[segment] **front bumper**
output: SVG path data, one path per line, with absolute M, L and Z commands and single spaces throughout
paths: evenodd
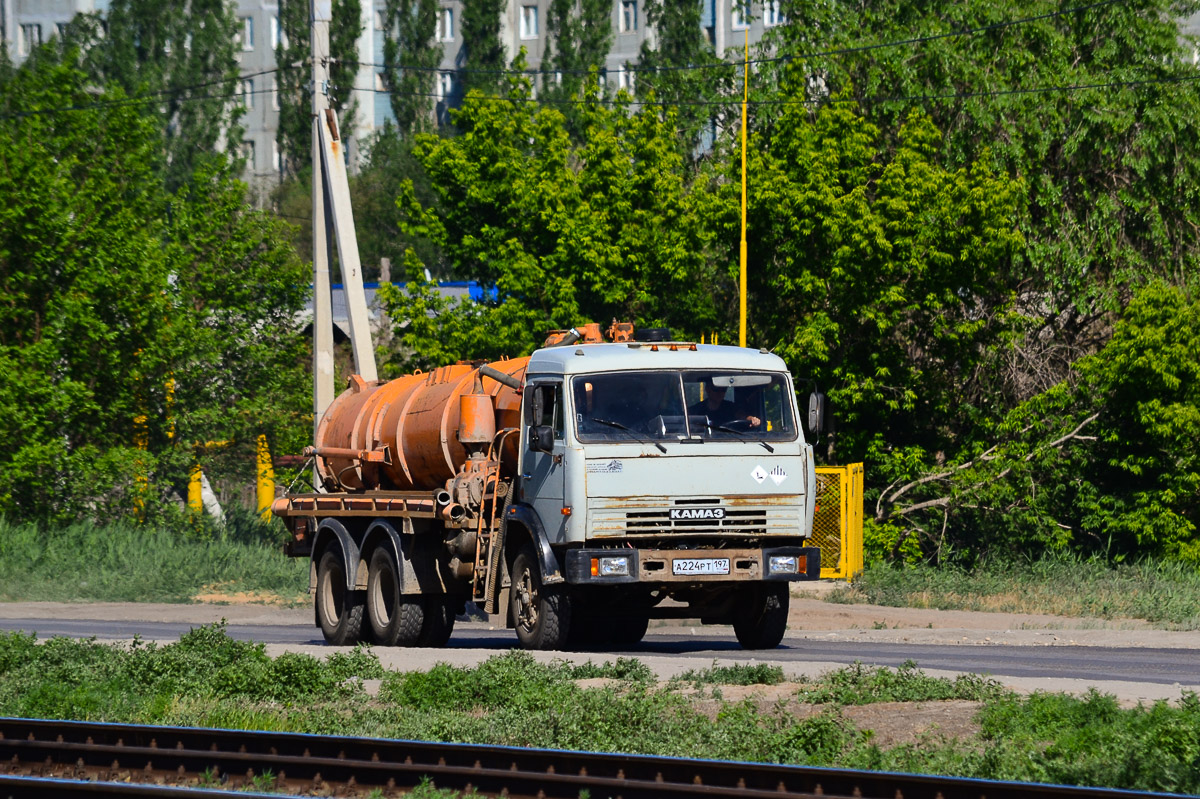
M 569 550 L 565 556 L 565 573 L 567 583 L 594 585 L 639 583 L 644 584 L 684 584 L 759 581 L 802 581 L 820 579 L 820 550 L 815 547 L 786 546 L 748 549 L 673 549 L 669 550 L 618 548 Z M 728 563 L 727 573 L 678 572 L 675 561 L 707 561 L 726 559 Z M 625 574 L 604 573 L 604 561 L 625 558 Z M 786 564 L 794 558 L 795 571 L 773 572 L 770 567 L 774 558 L 777 565 Z

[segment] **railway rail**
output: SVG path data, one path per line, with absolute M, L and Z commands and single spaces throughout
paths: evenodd
M 171 797 L 213 794 L 189 786 L 342 796 L 397 795 L 427 779 L 439 788 L 499 796 L 577 799 L 582 795 L 628 799 L 671 797 L 856 797 L 886 799 L 1021 799 L 1129 797 L 1128 791 L 751 763 L 348 737 L 9 718 L 0 718 L 0 798 L 103 795 Z

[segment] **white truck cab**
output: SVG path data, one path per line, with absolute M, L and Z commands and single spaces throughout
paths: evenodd
M 541 551 L 536 576 L 527 560 L 512 563 L 508 606 L 523 644 L 555 648 L 569 637 L 607 643 L 640 640 L 650 618 L 691 617 L 714 623 L 732 623 L 743 647 L 776 647 L 786 627 L 789 582 L 820 577 L 819 549 L 807 546 L 815 509 L 815 474 L 812 447 L 803 437 L 792 379 L 783 360 L 770 353 L 734 347 L 664 341 L 582 344 L 545 348 L 532 354 L 525 377 L 519 471 L 506 521 L 527 526 Z

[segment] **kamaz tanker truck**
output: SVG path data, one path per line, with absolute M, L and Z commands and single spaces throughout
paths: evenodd
M 634 337 L 629 325 L 613 325 L 616 341 L 604 342 L 595 324 L 555 334 L 531 356 L 489 363 L 460 363 L 375 384 L 354 376 L 319 421 L 314 448 L 318 491 L 280 497 L 272 507 L 292 531 L 288 554 L 310 558 L 316 622 L 328 643 L 341 646 L 365 639 L 382 645 L 443 646 L 469 600 L 515 631 L 523 648 L 616 647 L 638 642 L 654 618 L 687 618 L 732 626 L 743 648 L 775 648 L 787 627 L 789 582 L 819 578 L 819 549 L 807 545 L 816 502 L 813 454 L 801 427 L 792 379 L 780 358 L 765 351 L 674 341 L 661 329 Z M 820 429 L 820 410 L 815 396 L 809 411 L 809 429 Z

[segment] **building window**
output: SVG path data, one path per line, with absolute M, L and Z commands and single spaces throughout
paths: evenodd
M 60 40 L 65 39 L 69 27 L 69 23 L 65 22 L 56 23 L 56 31 L 57 35 Z
M 253 79 L 245 79 L 241 81 L 240 90 L 243 104 L 246 109 L 252 109 L 254 106 L 254 83 Z
M 280 22 L 278 15 L 271 16 L 271 26 L 270 30 L 272 50 L 278 49 L 282 41 L 282 32 Z
M 521 7 L 520 20 L 520 37 L 523 39 L 530 39 L 538 37 L 538 7 L 535 5 L 526 5 Z
M 285 173 L 287 165 L 286 160 L 279 148 L 278 141 L 272 143 L 273 161 L 275 165 L 275 170 L 280 173 Z
M 374 29 L 378 31 L 384 31 L 386 28 L 386 12 L 383 10 L 376 10 L 374 14 Z
M 637 9 L 637 0 L 622 0 L 620 7 L 619 26 L 620 33 L 628 33 L 635 32 L 638 26 Z
M 273 110 L 278 111 L 280 110 L 280 103 L 277 79 L 273 77 L 271 80 L 271 86 L 272 106 Z
M 749 26 L 749 4 L 748 0 L 735 0 L 731 5 L 731 29 L 736 30 L 746 30 Z
M 241 154 L 245 161 L 248 169 L 253 172 L 256 171 L 255 148 L 255 143 L 251 140 L 243 140 L 241 143 Z
M 439 12 L 437 36 L 439 41 L 449 42 L 454 40 L 454 12 L 452 8 L 446 7 L 442 7 Z
M 635 90 L 635 73 L 627 67 L 622 67 L 618 69 L 617 79 L 618 90 L 623 90 L 632 95 Z
M 41 24 L 21 24 L 19 30 L 19 36 L 17 46 L 18 56 L 26 56 L 30 55 L 32 51 L 42 43 L 41 30 Z
M 252 17 L 241 17 L 239 32 L 236 38 L 236 42 L 242 51 L 252 51 L 254 48 L 254 26 Z
M 768 0 L 764 3 L 763 12 L 764 27 L 772 27 L 780 25 L 787 22 L 782 12 L 780 0 Z
M 438 101 L 444 101 L 452 95 L 453 91 L 453 74 L 443 72 L 438 74 L 436 93 Z

